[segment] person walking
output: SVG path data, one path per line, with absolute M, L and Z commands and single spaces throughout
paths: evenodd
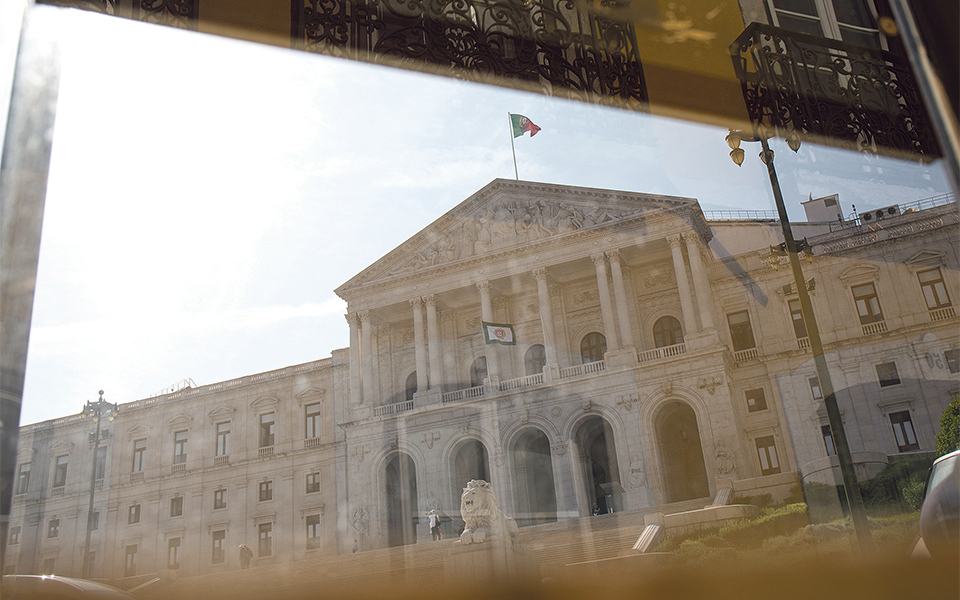
M 427 514 L 428 515 L 429 525 L 433 541 L 437 541 L 442 540 L 442 534 L 439 515 L 435 509 L 431 509 Z
M 244 544 L 240 544 L 239 547 L 240 559 L 240 563 L 241 569 L 246 569 L 249 567 L 251 559 L 253 558 L 253 552 Z

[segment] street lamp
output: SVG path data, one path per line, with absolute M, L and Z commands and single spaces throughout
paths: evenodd
M 96 424 L 96 430 L 93 437 L 94 443 L 89 494 L 88 514 L 83 557 L 82 558 L 82 578 L 90 578 L 90 571 L 92 566 L 88 560 L 93 520 L 94 497 L 95 493 L 97 469 L 97 456 L 101 439 L 100 429 L 101 419 L 105 417 L 109 422 L 113 421 L 118 413 L 118 406 L 105 401 L 103 397 L 104 391 L 100 389 L 99 398 L 95 403 L 88 400 L 80 415 L 81 419 L 91 418 Z
M 830 428 L 834 438 L 842 480 L 861 554 L 872 553 L 874 547 L 849 447 L 824 354 L 818 327 L 806 287 L 798 254 L 800 247 L 793 237 L 774 164 L 774 152 L 770 149 L 767 140 L 773 135 L 761 129 L 752 133 L 731 129 L 725 139 L 731 148 L 730 157 L 739 166 L 744 162 L 744 152 L 740 147 L 741 141 L 761 143 L 760 159 L 766 165 L 785 241 L 781 247 L 789 258 L 815 364 L 818 378 L 822 389 Z M 789 148 L 795 152 L 799 150 L 801 141 L 796 133 L 791 132 L 786 139 Z M 803 247 L 808 259 L 812 257 L 809 247 Z

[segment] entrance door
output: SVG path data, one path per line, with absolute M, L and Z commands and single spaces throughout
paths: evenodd
M 674 401 L 664 406 L 657 415 L 656 424 L 657 437 L 667 502 L 673 502 L 709 496 L 709 489 L 696 415 L 690 406 L 682 402 Z
M 580 454 L 583 481 L 588 502 L 588 512 L 596 509 L 597 515 L 615 512 L 620 485 L 613 435 L 610 426 L 602 417 L 593 416 L 580 425 L 575 436 Z
M 531 428 L 523 432 L 517 439 L 512 453 L 516 478 L 517 505 L 519 510 L 516 520 L 520 526 L 557 521 L 557 504 L 549 441 L 546 435 L 538 429 Z
M 413 461 L 408 455 L 400 453 L 393 456 L 387 463 L 385 471 L 388 546 L 397 546 L 417 543 L 416 527 L 419 521 L 417 510 L 418 505 L 416 469 Z

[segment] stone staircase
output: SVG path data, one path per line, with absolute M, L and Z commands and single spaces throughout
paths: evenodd
M 321 558 L 285 564 L 254 567 L 245 571 L 232 571 L 165 582 L 145 588 L 136 595 L 143 600 L 159 600 L 174 597 L 183 599 L 204 598 L 281 597 L 285 598 L 314 597 L 318 590 L 344 592 L 353 597 L 380 597 L 385 588 L 403 590 L 409 586 L 426 589 L 439 589 L 444 583 L 444 558 L 457 540 L 453 539 Z M 523 527 L 520 531 L 520 542 L 532 551 L 541 564 L 543 576 L 560 576 L 564 565 L 613 558 L 630 550 L 644 529 L 644 515 L 656 512 L 668 514 L 700 509 L 710 503 L 710 497 L 632 511 Z

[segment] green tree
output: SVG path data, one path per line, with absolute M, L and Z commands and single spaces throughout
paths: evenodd
M 950 403 L 946 408 L 940 419 L 940 430 L 936 436 L 936 452 L 938 457 L 960 448 L 960 395 L 955 395 Z

